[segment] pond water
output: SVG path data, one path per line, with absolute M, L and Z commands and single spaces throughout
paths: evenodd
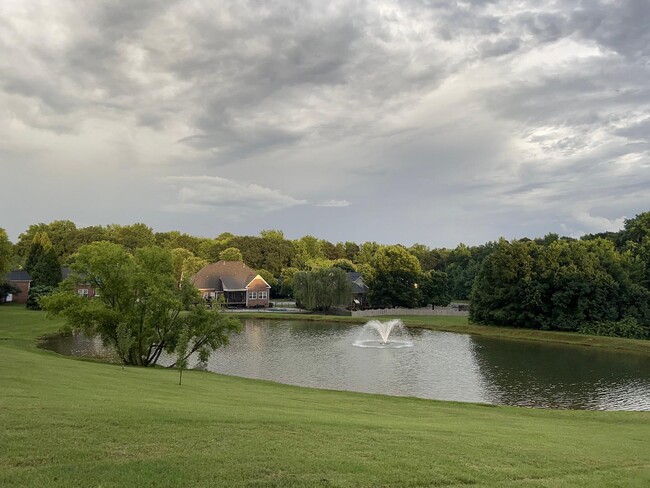
M 391 334 L 391 340 L 412 343 L 411 347 L 390 348 L 356 347 L 362 340 L 378 340 L 372 332 L 360 326 L 315 322 L 246 320 L 243 332 L 232 338 L 229 345 L 214 352 L 205 367 L 211 371 L 243 377 L 271 380 L 292 385 L 434 399 L 547 408 L 614 410 L 650 410 L 650 358 L 646 356 L 556 344 L 515 341 L 417 329 L 405 329 Z M 110 354 L 97 339 L 77 335 L 65 337 L 61 336 L 48 339 L 42 346 L 63 354 L 106 357 Z M 161 364 L 170 363 L 164 357 Z

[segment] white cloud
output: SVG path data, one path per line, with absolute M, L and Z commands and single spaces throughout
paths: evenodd
M 351 205 L 350 201 L 344 200 L 327 200 L 316 204 L 316 206 L 323 207 L 346 207 Z
M 239 182 L 216 176 L 172 176 L 163 179 L 178 191 L 178 200 L 176 204 L 167 205 L 166 209 L 172 211 L 205 211 L 213 209 L 227 209 L 238 214 L 244 214 L 250 211 L 257 211 L 268 212 L 308 204 L 306 200 L 298 199 L 275 190 L 258 185 Z

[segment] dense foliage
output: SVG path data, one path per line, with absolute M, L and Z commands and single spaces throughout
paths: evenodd
M 171 251 L 158 247 L 143 247 L 132 253 L 124 246 L 107 242 L 97 242 L 80 248 L 72 265 L 74 273 L 61 285 L 61 290 L 40 300 L 44 309 L 52 314 L 64 317 L 71 328 L 91 334 L 99 334 L 105 343 L 111 345 L 124 363 L 144 366 L 156 365 L 163 351 L 170 353 L 176 351 L 180 337 L 191 337 L 185 356 L 197 352 L 205 360 L 212 350 L 226 343 L 231 332 L 238 331 L 241 325 L 237 319 L 222 315 L 218 307 L 207 308 L 197 289 L 185 278 L 178 280 Z M 74 287 L 79 283 L 87 283 L 98 291 L 98 296 L 91 300 L 77 294 Z
M 301 306 L 309 310 L 316 310 L 320 311 L 327 310 L 331 307 L 337 305 L 348 305 L 350 300 L 350 285 L 345 272 L 339 268 L 322 268 L 311 271 L 298 271 L 293 276 L 293 286 L 294 295 Z
M 476 322 L 549 329 L 576 330 L 599 334 L 639 336 L 638 330 L 647 330 L 647 295 L 650 284 L 650 211 L 627 220 L 623 231 L 584 236 L 579 240 L 550 233 L 541 238 L 491 242 L 477 246 L 459 245 L 453 249 L 434 249 L 420 243 L 409 247 L 384 245 L 374 242 L 329 242 L 310 235 L 288 240 L 279 230 L 262 230 L 259 236 L 238 236 L 224 232 L 213 238 L 195 237 L 175 231 L 157 233 L 143 224 L 98 226 L 78 228 L 71 221 L 57 221 L 32 225 L 21 235 L 12 250 L 0 233 L 0 263 L 18 263 L 29 269 L 34 265 L 34 241 L 41 241 L 64 266 L 72 263 L 74 254 L 83 246 L 93 242 L 108 242 L 120 245 L 130 252 L 155 245 L 172 252 L 175 279 L 179 281 L 190 277 L 206 263 L 225 258 L 241 260 L 262 274 L 271 285 L 274 297 L 298 296 L 305 291 L 293 289 L 295 274 L 336 268 L 360 272 L 370 289 L 368 296 L 371 307 L 446 305 L 451 300 L 471 300 L 472 317 Z
M 471 319 L 478 323 L 551 330 L 585 331 L 590 330 L 633 330 L 629 335 L 646 337 L 650 331 L 650 291 L 643 287 L 639 278 L 643 272 L 642 264 L 627 253 L 620 254 L 609 240 L 596 239 L 587 241 L 557 240 L 548 245 L 540 245 L 533 241 L 500 241 L 495 251 L 485 260 L 474 284 L 471 305 Z M 615 324 L 625 320 L 625 326 L 597 326 L 593 324 Z M 642 327 L 646 332 L 641 334 L 634 323 Z

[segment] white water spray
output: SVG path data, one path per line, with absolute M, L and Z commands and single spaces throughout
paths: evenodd
M 358 347 L 385 348 L 394 348 L 413 347 L 413 342 L 406 340 L 402 340 L 390 339 L 391 333 L 399 331 L 401 333 L 404 329 L 404 325 L 402 321 L 398 319 L 395 319 L 384 322 L 377 320 L 371 320 L 364 325 L 363 330 L 358 340 L 352 344 Z M 368 339 L 369 333 L 378 334 L 382 340 L 372 339 Z

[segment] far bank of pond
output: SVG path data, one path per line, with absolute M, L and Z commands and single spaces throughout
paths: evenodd
M 641 354 L 650 355 L 650 340 L 643 340 L 598 336 L 570 332 L 550 331 L 478 325 L 470 324 L 467 317 L 459 316 L 393 316 L 371 317 L 357 317 L 339 316 L 303 313 L 253 312 L 245 311 L 232 314 L 243 319 L 250 318 L 269 320 L 323 321 L 358 325 L 362 325 L 370 320 L 379 318 L 381 321 L 399 318 L 407 327 L 450 332 L 523 341 L 547 342 L 622 351 Z
M 322 321 L 274 321 L 244 318 L 245 328 L 241 335 L 233 337 L 229 345 L 216 351 L 204 367 L 210 371 L 241 377 L 270 380 L 291 385 L 443 400 L 549 408 L 609 410 L 650 410 L 650 356 L 603 349 L 540 342 L 512 341 L 498 338 L 412 328 L 392 334 L 391 338 L 410 342 L 412 347 L 396 349 L 357 347 L 360 339 L 376 339 L 376 333 L 360 326 Z M 71 337 L 56 336 L 48 339 L 44 346 L 66 355 L 97 356 L 107 355 L 99 340 L 78 335 Z

